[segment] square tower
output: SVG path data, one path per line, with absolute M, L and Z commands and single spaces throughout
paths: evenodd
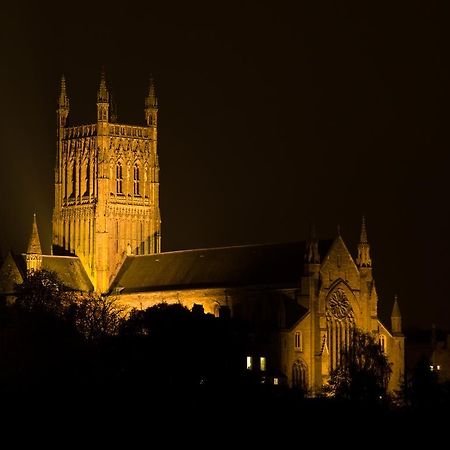
M 102 74 L 97 97 L 97 123 L 68 127 L 69 104 L 64 77 L 62 78 L 57 113 L 57 151 L 55 169 L 55 202 L 53 214 L 53 236 L 52 241 L 54 253 L 75 255 L 79 257 L 98 292 L 107 292 L 113 277 L 126 254 L 144 255 L 161 252 L 161 226 L 159 202 L 159 167 L 157 151 L 157 116 L 158 108 L 154 85 L 152 80 L 145 103 L 146 126 L 117 124 L 111 114 L 110 99 L 104 74 Z

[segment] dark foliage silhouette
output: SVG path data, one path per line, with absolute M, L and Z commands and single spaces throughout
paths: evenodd
M 350 346 L 342 352 L 340 365 L 331 373 L 329 382 L 325 389 L 326 394 L 341 399 L 356 401 L 377 402 L 381 399 L 386 398 L 387 388 L 391 372 L 390 364 L 379 343 L 372 334 L 356 329 L 353 332 Z

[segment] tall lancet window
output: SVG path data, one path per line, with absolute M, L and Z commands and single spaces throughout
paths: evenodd
M 349 301 L 345 293 L 342 289 L 338 288 L 332 292 L 327 301 L 326 306 L 327 329 L 328 339 L 328 346 L 330 358 L 330 372 L 339 366 L 342 361 L 342 355 L 350 347 L 354 326 L 354 313 Z
M 74 160 L 72 163 L 71 183 L 72 184 L 71 189 L 71 197 L 75 197 L 76 193 L 76 183 L 77 179 L 76 174 L 76 163 Z
M 134 182 L 134 195 L 139 196 L 140 194 L 140 170 L 138 164 L 135 164 L 133 174 L 135 175 L 133 176 Z
M 90 161 L 87 157 L 85 165 L 86 166 L 85 179 L 85 190 L 83 195 L 88 196 L 90 188 L 89 189 L 90 181 Z
M 123 168 L 121 162 L 118 162 L 116 166 L 116 193 L 119 194 L 123 194 Z

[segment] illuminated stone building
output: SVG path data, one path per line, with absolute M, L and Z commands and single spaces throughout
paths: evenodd
M 127 251 L 140 256 L 160 252 L 161 245 L 159 201 L 159 169 L 157 151 L 157 100 L 152 82 L 145 104 L 146 126 L 134 126 L 116 123 L 116 119 L 110 110 L 110 97 L 103 74 L 97 96 L 97 123 L 75 126 L 68 126 L 69 104 L 64 77 L 62 80 L 57 112 L 57 149 L 55 171 L 55 202 L 53 216 L 53 243 L 54 253 L 78 255 L 97 291 L 106 292 Z
M 53 218 L 53 255 L 42 255 L 35 221 L 27 254 L 8 256 L 0 271 L 0 284 L 3 295 L 13 295 L 13 281 L 21 283 L 28 270 L 43 268 L 54 270 L 70 288 L 81 291 L 93 290 L 118 297 L 122 303 L 135 308 L 145 308 L 161 302 L 181 303 L 190 308 L 195 304 L 203 306 L 205 312 L 218 316 L 225 313 L 248 322 L 253 332 L 245 360 L 248 369 L 259 373 L 267 383 L 282 383 L 303 388 L 314 394 L 326 383 L 331 370 L 339 365 L 341 351 L 351 344 L 351 333 L 355 327 L 375 334 L 393 365 L 390 389 L 398 388 L 402 380 L 404 368 L 404 338 L 402 334 L 400 309 L 396 300 L 393 307 L 390 330 L 379 321 L 377 312 L 378 298 L 373 277 L 369 243 L 364 218 L 356 258 L 353 258 L 339 233 L 333 240 L 318 240 L 313 232 L 308 240 L 292 243 L 254 245 L 180 251 L 161 253 L 157 143 L 157 100 L 152 83 L 145 104 L 146 126 L 117 125 L 111 114 L 108 91 L 103 75 L 97 97 L 97 124 L 68 126 L 69 103 L 63 78 L 58 105 L 58 133 L 55 178 L 55 204 Z

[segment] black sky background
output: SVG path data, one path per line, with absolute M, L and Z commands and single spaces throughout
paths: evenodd
M 449 110 L 449 12 L 447 2 L 309 2 L 146 2 L 141 4 L 132 2 L 46 5 L 38 2 L 3 5 L 0 14 L 1 61 L 0 104 L 0 193 L 0 244 L 3 250 L 24 251 L 30 231 L 33 211 L 37 213 L 44 251 L 50 250 L 56 125 L 55 108 L 61 74 L 65 73 L 71 106 L 70 123 L 93 123 L 100 68 L 105 67 L 109 84 L 118 106 L 119 122 L 144 124 L 143 104 L 150 73 L 156 78 L 159 101 L 159 143 L 163 250 L 298 240 L 306 238 L 310 222 L 315 223 L 320 237 L 335 236 L 338 223 L 350 250 L 355 254 L 362 214 L 366 214 L 382 317 L 389 314 L 395 292 L 407 326 L 450 326 L 449 259 Z

